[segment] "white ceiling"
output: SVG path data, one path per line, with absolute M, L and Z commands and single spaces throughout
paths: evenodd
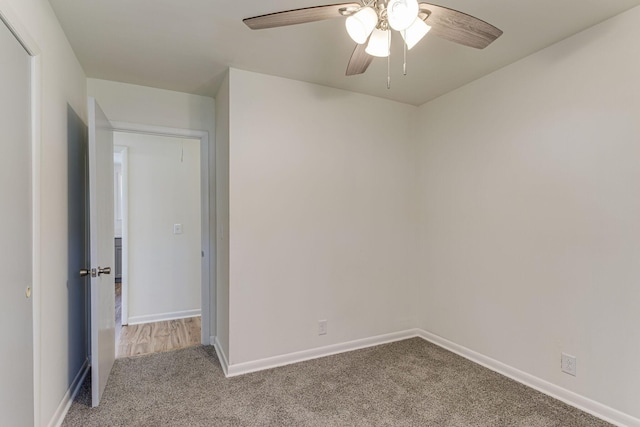
M 345 31 L 343 18 L 306 24 L 263 30 L 251 30 L 242 23 L 243 18 L 279 11 L 331 3 L 331 0 L 279 0 L 257 1 L 222 0 L 49 0 L 76 54 L 88 77 L 117 81 L 202 95 L 213 96 L 226 69 L 230 67 L 290 78 L 377 96 L 415 105 L 419 105 L 628 9 L 640 5 L 640 0 L 437 0 L 437 4 L 459 10 L 484 20 L 503 30 L 505 34 L 484 50 L 469 48 L 429 35 L 408 53 L 408 76 L 402 76 L 402 49 L 397 39 L 392 48 L 391 73 L 391 89 L 386 88 L 386 60 L 376 58 L 364 75 L 346 77 L 344 73 L 354 45 Z

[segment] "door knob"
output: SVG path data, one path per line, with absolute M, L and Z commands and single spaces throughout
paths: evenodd
M 80 272 L 80 276 L 83 277 L 91 275 L 91 277 L 96 277 L 96 270 L 94 269 L 81 269 Z
M 111 267 L 107 267 L 103 268 L 101 267 L 96 268 L 98 269 L 81 269 L 80 272 L 80 276 L 83 277 L 90 275 L 92 276 L 90 277 L 95 277 L 99 276 L 103 274 L 111 274 Z

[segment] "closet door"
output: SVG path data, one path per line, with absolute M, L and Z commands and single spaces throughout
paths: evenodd
M 0 424 L 4 426 L 33 426 L 34 418 L 32 294 L 32 203 L 30 117 L 30 57 L 2 20 L 0 21 L 0 137 L 1 142 L 0 169 L 0 254 L 1 293 L 0 304 Z

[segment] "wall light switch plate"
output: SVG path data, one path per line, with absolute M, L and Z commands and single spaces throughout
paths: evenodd
M 183 228 L 182 224 L 174 224 L 173 229 L 173 233 L 176 234 L 182 234 L 183 232 Z

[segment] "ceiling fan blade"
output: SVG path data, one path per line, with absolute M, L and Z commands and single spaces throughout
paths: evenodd
M 354 12 L 362 6 L 358 3 L 343 3 L 336 4 L 303 8 L 267 14 L 244 19 L 243 22 L 250 28 L 256 30 L 311 22 L 335 18 L 342 16 L 341 10 L 344 9 L 345 13 Z
M 373 60 L 373 56 L 370 55 L 365 52 L 366 44 L 357 44 L 353 52 L 346 70 L 346 75 L 348 76 L 360 74 L 364 73 Z
M 445 39 L 451 41 L 467 46 L 479 49 L 485 48 L 500 36 L 503 32 L 499 29 L 488 23 L 472 16 L 456 10 L 426 3 L 420 3 L 420 8 L 421 12 L 428 12 L 429 15 L 425 22 L 432 27 L 430 33 Z

